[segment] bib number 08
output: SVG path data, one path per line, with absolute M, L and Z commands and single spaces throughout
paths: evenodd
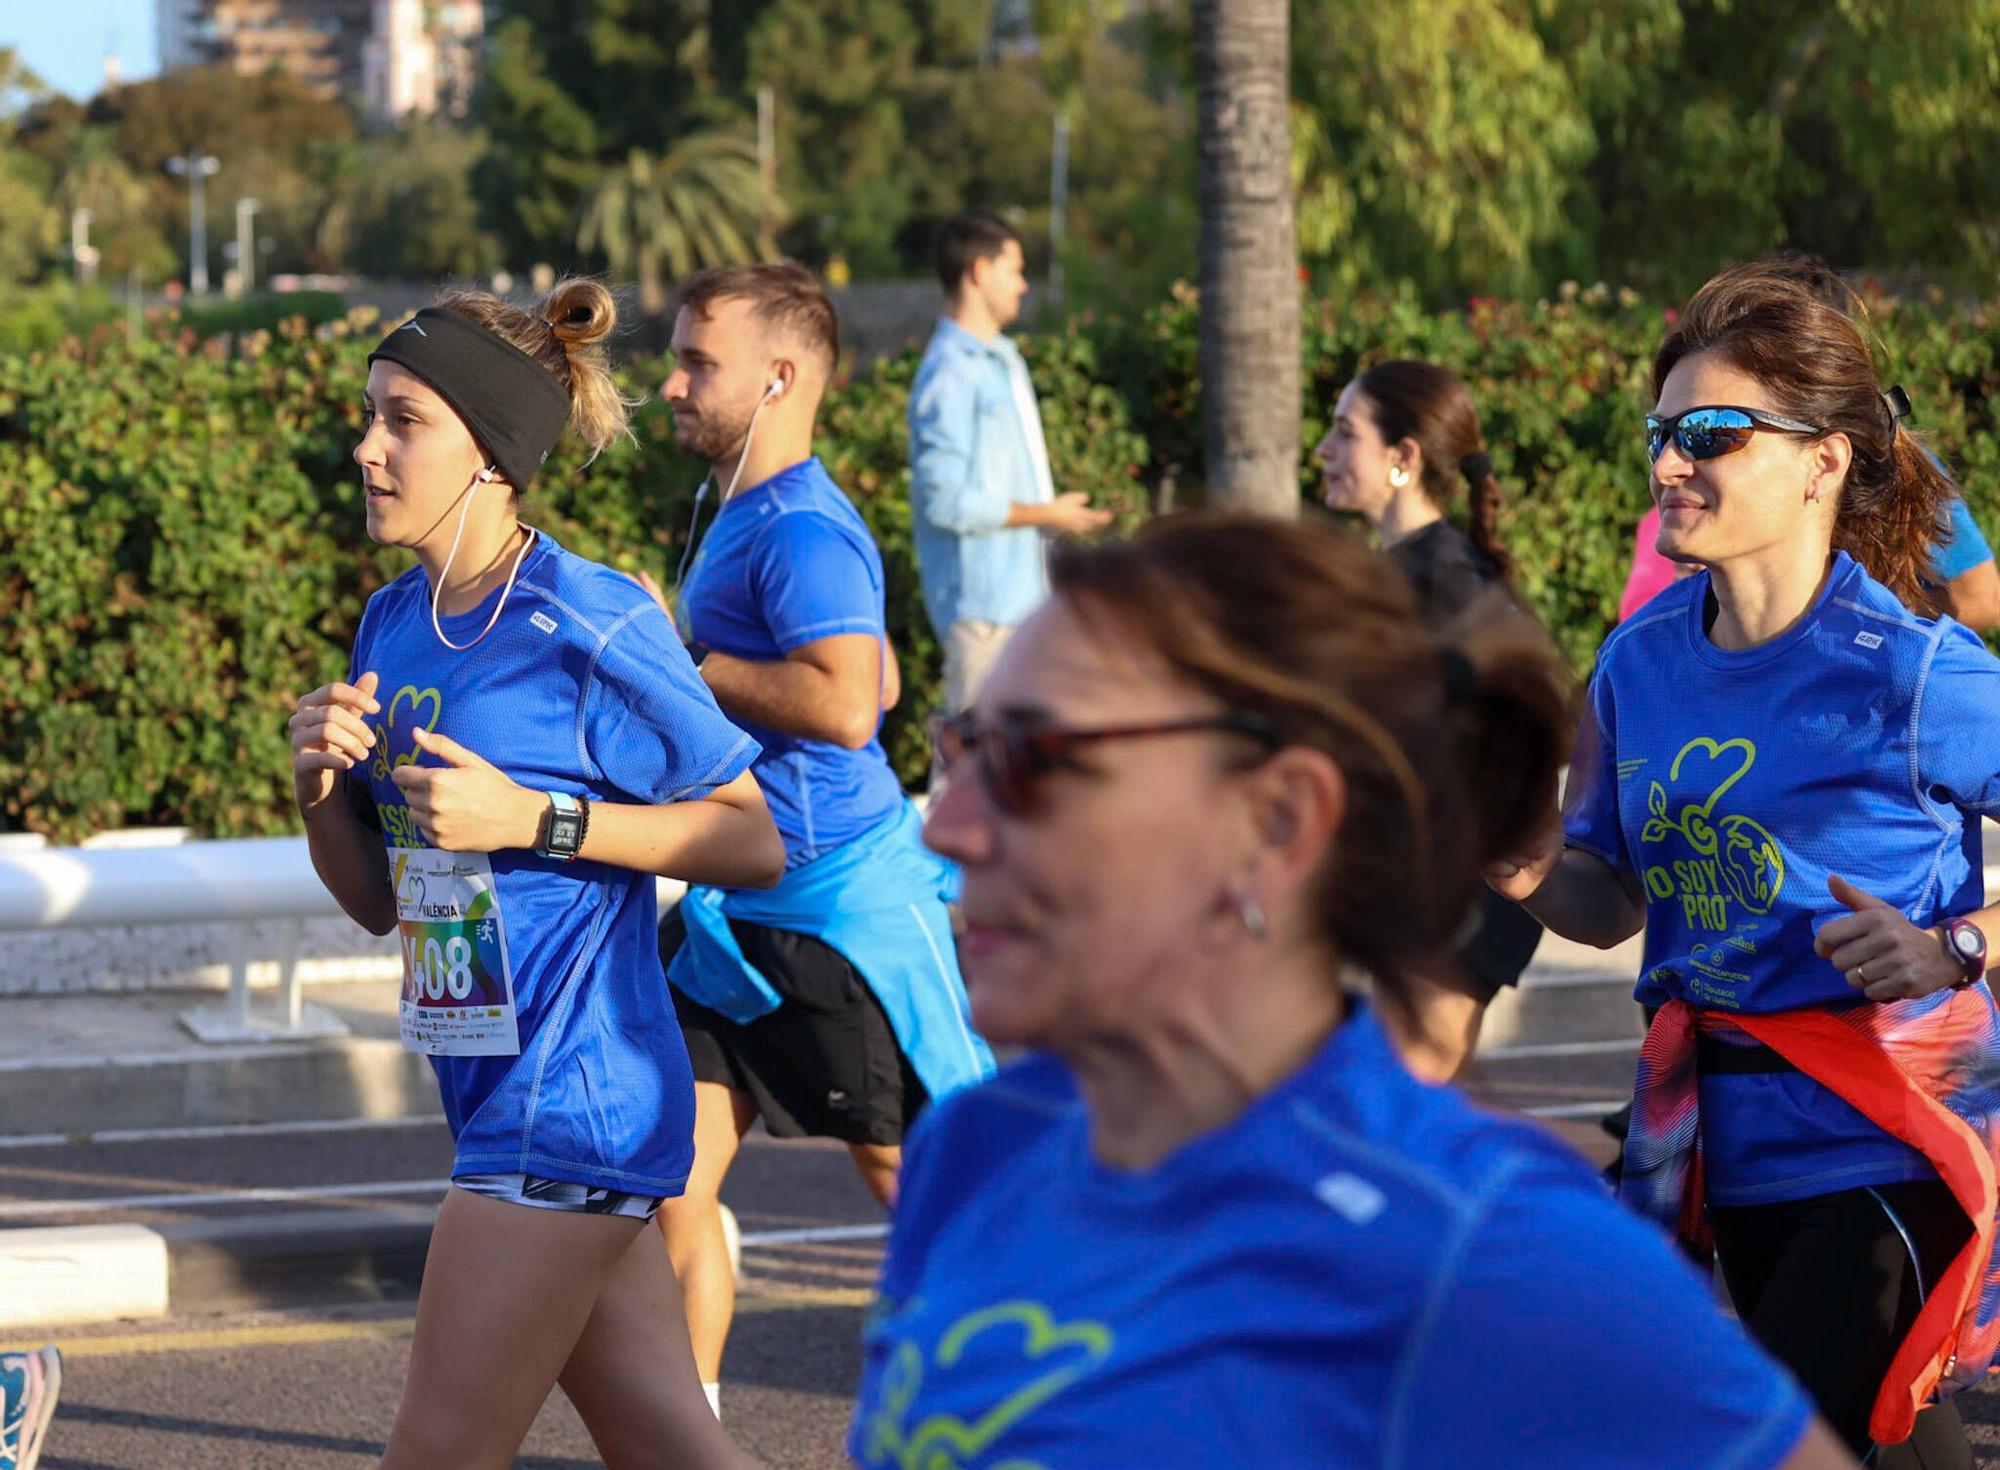
M 450 998 L 462 1001 L 471 994 L 474 982 L 472 966 L 473 948 L 464 935 L 453 935 L 442 942 L 435 935 L 422 937 L 406 935 L 404 939 L 405 960 L 415 994 L 435 1001 Z

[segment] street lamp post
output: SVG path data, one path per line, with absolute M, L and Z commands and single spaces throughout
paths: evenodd
M 186 155 L 169 158 L 165 165 L 171 173 L 188 177 L 190 186 L 190 254 L 189 285 L 190 295 L 205 296 L 209 288 L 206 253 L 205 179 L 219 171 L 220 161 L 198 148 L 191 148 Z
M 79 285 L 87 286 L 95 279 L 96 267 L 101 254 L 89 242 L 88 232 L 94 216 L 89 209 L 78 207 L 71 211 L 71 253 L 75 266 Z
M 255 197 L 243 197 L 236 200 L 237 252 L 237 265 L 241 292 L 247 296 L 254 288 L 254 258 L 256 250 L 253 221 L 260 204 Z

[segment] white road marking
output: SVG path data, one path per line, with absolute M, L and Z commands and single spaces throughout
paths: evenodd
M 1626 1053 L 1637 1053 L 1642 1043 L 1637 1036 L 1626 1039 L 1511 1045 L 1505 1045 L 1479 1049 L 1474 1061 L 1498 1061 L 1572 1057 Z
M 1564 1119 L 1595 1119 L 1607 1116 L 1625 1104 L 1630 1099 L 1610 1099 L 1597 1101 L 1532 1107 L 1522 1110 L 1526 1115 L 1541 1118 Z
M 424 1127 L 444 1127 L 447 1121 L 442 1114 L 264 1123 L 97 1130 L 83 1133 L 47 1133 L 0 1136 L 0 1149 L 14 1149 L 123 1143 L 203 1140 L 276 1136 L 290 1134 L 329 1134 Z
M 29 1219 L 59 1214 L 85 1214 L 170 1207 L 305 1203 L 344 1198 L 375 1198 L 441 1194 L 450 1186 L 447 1179 L 383 1181 L 316 1186 L 276 1187 L 210 1192 L 193 1189 L 182 1192 L 76 1199 L 9 1201 L 0 1204 L 0 1220 Z M 889 1228 L 886 1222 L 745 1232 L 741 1238 L 745 1248 L 768 1248 L 788 1245 L 872 1240 L 886 1237 Z

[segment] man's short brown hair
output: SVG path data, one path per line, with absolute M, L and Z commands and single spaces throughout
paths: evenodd
M 692 273 L 683 283 L 678 305 L 706 320 L 716 303 L 729 298 L 749 301 L 754 317 L 767 328 L 819 354 L 829 373 L 838 359 L 839 335 L 837 315 L 821 283 L 807 268 L 791 261 L 714 267 Z

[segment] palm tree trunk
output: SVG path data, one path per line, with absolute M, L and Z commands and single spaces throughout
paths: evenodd
M 656 318 L 665 310 L 666 294 L 660 278 L 658 258 L 650 248 L 644 248 L 652 242 L 642 242 L 636 265 L 642 312 L 649 318 Z
M 1208 505 L 1293 517 L 1300 507 L 1300 293 L 1289 170 L 1288 43 L 1287 0 L 1194 0 L 1200 154 L 1199 355 Z

